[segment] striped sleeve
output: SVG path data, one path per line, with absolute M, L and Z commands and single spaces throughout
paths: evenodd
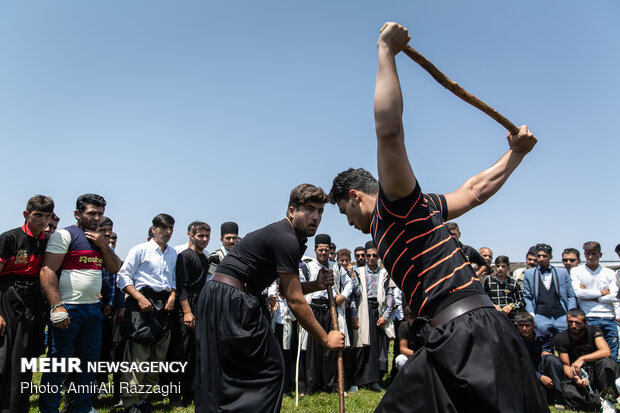
M 432 193 L 428 194 L 425 194 L 433 205 L 440 213 L 443 219 L 447 221 L 448 213 L 447 203 L 444 195 L 440 195 Z

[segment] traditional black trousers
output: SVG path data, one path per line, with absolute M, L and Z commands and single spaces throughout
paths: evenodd
M 167 361 L 174 361 L 187 362 L 184 372 L 163 374 L 160 375 L 160 384 L 166 384 L 171 383 L 175 384 L 180 383 L 181 393 L 173 393 L 169 396 L 171 400 L 180 400 L 182 396 L 188 402 L 194 398 L 195 383 L 196 361 L 195 329 L 186 327 L 183 322 L 183 311 L 177 303 L 178 309 L 175 310 L 174 315 L 171 319 L 171 328 L 172 338 L 168 348 Z M 188 303 L 193 314 L 196 318 L 196 310 L 198 294 L 188 294 Z
M 46 321 L 44 304 L 39 282 L 27 283 L 14 283 L 1 282 L 0 287 L 0 314 L 6 323 L 5 335 L 0 336 L 0 412 L 5 413 L 28 412 L 30 391 L 21 392 L 21 382 L 31 382 L 32 372 L 21 372 L 21 358 L 35 358 L 42 354 L 44 347 L 44 330 Z
M 357 386 L 369 385 L 375 383 L 379 383 L 383 374 L 387 372 L 387 337 L 384 330 L 376 325 L 379 317 L 377 303 L 369 301 L 368 308 L 369 312 L 368 316 L 370 345 L 357 349 L 355 363 L 356 367 L 355 378 Z
M 199 296 L 196 314 L 197 320 L 196 333 L 197 381 L 196 398 L 196 412 L 246 412 L 257 413 L 280 412 L 283 388 L 283 356 L 276 338 L 271 329 L 269 315 L 257 296 L 251 295 L 228 285 L 214 281 L 208 281 Z
M 441 326 L 431 327 L 426 323 L 413 322 L 419 326 L 416 338 L 422 341 L 422 347 L 418 348 L 396 377 L 375 411 L 380 412 L 412 412 L 431 413 L 445 412 L 474 413 L 485 412 L 510 413 L 515 412 L 527 413 L 550 412 L 539 386 L 532 363 L 521 337 L 505 316 L 492 308 L 479 308 L 464 314 Z
M 317 342 L 313 337 L 309 336 L 308 338 L 306 354 L 306 365 L 305 388 L 306 394 L 312 394 L 318 391 L 334 392 L 338 392 L 337 357 L 337 352 L 331 351 L 327 349 Z M 329 307 L 329 301 L 325 299 L 313 299 L 310 305 L 316 319 L 327 334 L 332 330 L 332 322 Z

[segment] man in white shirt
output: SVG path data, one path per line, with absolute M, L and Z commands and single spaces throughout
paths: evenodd
M 125 305 L 124 330 L 128 339 L 123 359 L 128 363 L 161 362 L 165 360 L 170 339 L 170 313 L 174 308 L 176 293 L 176 282 L 175 269 L 177 257 L 176 251 L 167 244 L 173 234 L 174 218 L 166 214 L 159 214 L 152 219 L 153 238 L 148 242 L 137 245 L 131 249 L 117 276 L 118 287 L 128 295 Z M 142 385 L 155 385 L 158 381 L 158 372 L 131 371 L 123 374 L 122 381 L 129 384 L 122 389 L 122 405 L 127 413 L 138 413 L 150 407 L 147 393 L 132 393 L 131 389 L 138 388 Z
M 599 265 L 599 260 L 602 255 L 600 243 L 594 241 L 588 241 L 583 246 L 586 263 L 570 270 L 573 288 L 577 297 L 579 306 L 586 314 L 588 324 L 597 326 L 603 331 L 604 337 L 609 346 L 612 359 L 616 360 L 618 353 L 618 334 L 616 320 L 618 316 L 618 289 L 614 271 Z

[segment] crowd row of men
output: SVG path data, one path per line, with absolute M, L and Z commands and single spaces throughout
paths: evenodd
M 149 394 L 117 391 L 121 381 L 135 385 L 180 382 L 180 391 L 170 394 L 172 404 L 188 406 L 193 400 L 196 387 L 196 304 L 201 290 L 221 261 L 239 240 L 237 223 L 227 222 L 221 225 L 221 248 L 207 255 L 212 230 L 206 222 L 194 221 L 187 228 L 188 242 L 175 247 L 168 246 L 175 224 L 174 218 L 164 213 L 153 218 L 146 242 L 131 248 L 123 263 L 114 251 L 117 239 L 111 219 L 104 216 L 105 200 L 95 193 L 79 196 L 75 212 L 76 224 L 59 230 L 52 199 L 41 195 L 30 198 L 24 213 L 24 226 L 0 234 L 0 411 L 28 412 L 30 394 L 19 387 L 32 379 L 32 373 L 21 369 L 21 358 L 39 357 L 47 349 L 48 358 L 78 357 L 81 361 L 114 360 L 138 363 L 148 361 L 187 361 L 182 375 L 134 371 L 114 375 L 118 406 L 131 413 L 151 411 Z M 580 265 L 580 251 L 570 247 L 562 252 L 563 269 L 551 266 L 552 247 L 540 243 L 528 250 L 525 267 L 511 273 L 509 257 L 499 255 L 492 266 L 493 253 L 487 246 L 479 250 L 460 243 L 460 230 L 455 222 L 445 224 L 468 258 L 497 310 L 505 314 L 517 327 L 527 347 L 550 404 L 578 406 L 588 402 L 586 389 L 597 391 L 609 403 L 618 396 L 615 381 L 618 377 L 618 332 L 616 320 L 620 318 L 617 273 L 598 265 L 602 250 L 596 241 L 584 244 L 585 264 Z M 392 378 L 418 348 L 412 326 L 415 320 L 399 289 L 382 266 L 376 246 L 371 241 L 353 250 L 344 249 L 338 250 L 328 234 L 315 235 L 315 257 L 304 256 L 299 265 L 300 281 L 315 281 L 323 268 L 334 272 L 333 296 L 338 316 L 338 329 L 345 333 L 345 387 L 351 393 L 363 387 L 382 392 L 381 379 L 388 371 L 388 342 L 395 339 Z M 284 353 L 284 394 L 296 387 L 301 394 L 338 390 L 336 353 L 328 350 L 299 327 L 275 281 L 262 295 L 272 316 L 272 326 Z M 317 321 L 327 333 L 333 329 L 326 289 L 305 296 Z M 107 373 L 84 372 L 65 378 L 63 372 L 43 373 L 42 385 L 61 385 L 65 379 L 81 385 L 107 381 Z M 65 395 L 66 411 L 93 412 L 93 393 L 88 391 Z M 59 411 L 61 393 L 41 393 L 39 403 L 42 413 Z

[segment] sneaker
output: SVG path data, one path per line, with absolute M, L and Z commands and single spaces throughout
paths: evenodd
M 603 413 L 615 413 L 618 411 L 617 410 L 614 403 L 606 399 L 603 399 L 601 404 L 602 412 Z
M 350 394 L 351 393 L 355 393 L 358 392 L 358 387 L 356 385 L 352 385 L 349 389 Z
M 564 410 L 567 408 L 562 404 L 554 404 L 554 409 L 559 410 Z

